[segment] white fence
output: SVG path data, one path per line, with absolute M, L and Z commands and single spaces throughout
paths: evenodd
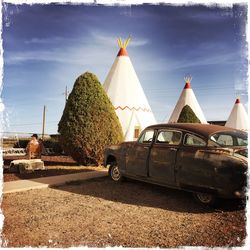
M 3 149 L 3 156 L 25 156 L 27 153 L 25 148 L 5 148 L 7 149 Z M 46 151 L 45 154 L 47 155 L 51 155 L 55 153 L 53 149 L 51 148 L 46 148 L 45 151 Z
M 25 156 L 26 154 L 26 149 L 24 148 L 5 148 L 7 149 L 3 149 L 3 156 Z

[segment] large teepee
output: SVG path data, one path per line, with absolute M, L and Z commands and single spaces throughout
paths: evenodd
M 157 123 L 155 119 L 148 102 L 138 78 L 128 55 L 126 48 L 130 40 L 130 37 L 123 43 L 119 37 L 118 42 L 120 49 L 114 62 L 110 70 L 104 83 L 104 89 L 106 90 L 107 94 L 112 102 L 118 116 L 123 129 L 125 141 L 135 140 L 139 134 L 146 126 Z
M 240 101 L 240 98 L 237 98 L 232 110 L 226 123 L 225 126 L 233 128 L 247 131 L 250 129 L 250 125 L 249 118 L 245 109 L 243 105 Z
M 168 122 L 171 123 L 176 123 L 178 120 L 181 112 L 184 106 L 187 105 L 191 108 L 197 117 L 200 121 L 202 123 L 206 124 L 207 122 L 204 115 L 196 98 L 190 84 L 192 78 L 190 77 L 185 77 L 186 84 L 173 111 Z

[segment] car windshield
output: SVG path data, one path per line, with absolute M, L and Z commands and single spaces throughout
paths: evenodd
M 233 131 L 225 131 L 223 132 L 219 132 L 214 134 L 210 136 L 210 140 L 221 146 L 233 147 L 236 146 L 247 146 L 248 144 L 247 132 Z

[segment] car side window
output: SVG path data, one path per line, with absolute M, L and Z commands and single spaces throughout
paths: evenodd
M 140 137 L 138 142 L 141 143 L 151 143 L 153 139 L 154 131 L 155 130 L 148 130 L 144 132 Z
M 162 130 L 164 131 L 159 131 L 158 135 L 156 139 L 156 143 L 177 145 L 180 144 L 181 138 L 181 132 L 177 131 L 172 131 Z
M 186 134 L 184 142 L 184 145 L 193 146 L 206 146 L 206 142 L 202 139 L 201 138 L 194 135 L 188 134 Z
M 220 146 L 225 147 L 243 146 L 247 146 L 248 142 L 247 133 L 238 131 L 226 131 L 224 132 L 219 132 L 214 134 L 210 136 L 210 140 L 214 142 Z
M 217 140 L 217 142 L 221 145 L 229 146 L 233 146 L 234 142 L 233 144 L 233 137 L 230 135 L 223 135 L 223 134 L 219 136 Z
M 242 138 L 237 138 L 237 142 L 239 146 L 247 146 L 247 140 Z

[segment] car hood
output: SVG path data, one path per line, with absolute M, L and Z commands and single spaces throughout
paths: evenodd
M 220 147 L 215 148 L 211 148 L 206 150 L 207 152 L 217 154 L 224 154 L 229 155 L 233 157 L 238 159 L 243 162 L 247 165 L 248 161 L 248 151 L 247 147 L 243 146 L 245 147 L 240 146 L 242 147 L 237 147 L 231 148 L 233 147 L 228 147 L 218 148 Z
M 244 161 L 245 162 L 249 161 L 248 160 L 248 151 L 247 147 L 240 147 L 238 148 L 225 148 L 225 150 L 229 152 L 229 154 Z

